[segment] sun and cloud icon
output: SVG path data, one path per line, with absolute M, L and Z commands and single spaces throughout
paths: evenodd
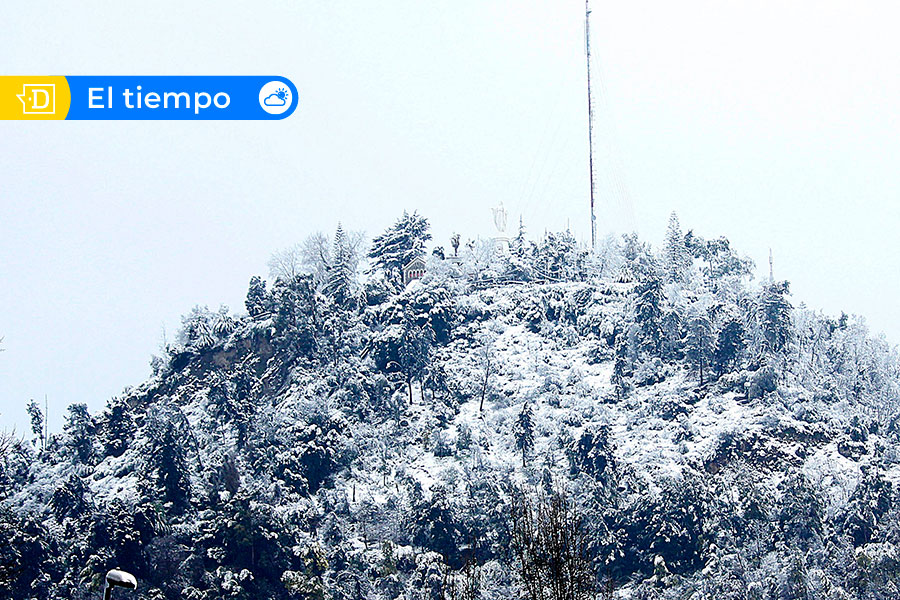
M 281 107 L 286 105 L 291 94 L 284 88 L 279 88 L 276 92 L 269 95 L 264 99 L 264 105 L 272 107 Z
M 267 83 L 260 88 L 259 99 L 261 108 L 266 112 L 273 115 L 280 115 L 286 112 L 291 108 L 295 101 L 292 97 L 292 91 L 290 91 L 284 81 L 279 81 L 275 80 Z

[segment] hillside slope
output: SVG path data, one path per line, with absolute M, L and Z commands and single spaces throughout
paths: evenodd
M 244 315 L 198 308 L 185 317 L 180 341 L 154 362 L 155 376 L 113 400 L 100 416 L 72 407 L 64 434 L 11 447 L 4 458 L 0 590 L 14 598 L 85 598 L 97 595 L 100 575 L 113 566 L 133 571 L 141 583 L 139 598 L 670 598 L 897 598 L 900 528 L 897 355 L 883 340 L 870 338 L 859 319 L 828 317 L 789 305 L 786 283 L 752 284 L 747 267 L 719 240 L 687 260 L 626 240 L 595 261 L 563 244 L 517 245 L 485 266 L 475 254 L 461 265 L 433 258 L 425 278 L 400 287 L 376 278 L 345 299 L 305 275 L 269 286 L 254 278 Z M 553 553 L 533 526 L 565 532 L 572 555 L 565 593 L 551 589 L 552 567 L 531 558 Z M 681 249 L 700 247 L 689 236 Z

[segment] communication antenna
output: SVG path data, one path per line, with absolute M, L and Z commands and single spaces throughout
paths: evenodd
M 590 15 L 589 0 L 585 0 L 585 50 L 586 56 L 587 78 L 588 111 L 589 125 L 588 131 L 589 135 L 589 158 L 590 180 L 590 202 L 591 236 L 591 245 L 592 251 L 596 251 L 596 226 L 595 203 L 595 175 L 593 161 L 593 127 L 594 123 L 593 114 L 593 99 L 591 88 L 590 47 L 590 38 L 589 25 Z
M 773 259 L 773 255 L 771 247 L 769 250 L 769 262 L 770 272 L 769 276 L 770 284 L 774 282 Z

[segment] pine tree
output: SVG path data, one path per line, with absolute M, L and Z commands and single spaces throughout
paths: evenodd
M 697 369 L 699 374 L 699 383 L 702 387 L 704 381 L 704 368 L 708 366 L 711 361 L 714 348 L 714 341 L 711 324 L 706 310 L 702 309 L 697 311 L 688 319 L 687 334 L 685 341 L 687 357 Z
M 534 446 L 534 431 L 533 412 L 528 402 L 524 403 L 521 411 L 516 421 L 514 429 L 515 442 L 516 448 L 522 453 L 522 461 L 523 467 L 525 467 L 527 458 Z
M 613 371 L 611 377 L 611 382 L 615 387 L 617 401 L 621 401 L 626 396 L 628 388 L 627 384 L 628 358 L 628 347 L 627 340 L 621 331 L 615 336 L 614 349 L 614 358 Z
M 73 473 L 62 485 L 55 490 L 50 500 L 50 505 L 58 521 L 62 521 L 65 517 L 79 517 L 87 511 L 88 503 L 85 497 L 87 489 L 80 477 Z
M 153 447 L 149 458 L 155 468 L 157 484 L 163 489 L 165 499 L 173 504 L 173 507 L 179 510 L 187 506 L 190 496 L 190 483 L 187 471 L 187 461 L 184 451 L 179 442 L 178 435 L 171 426 L 163 430 L 163 435 Z
M 354 288 L 356 284 L 356 263 L 354 252 L 350 247 L 347 237 L 340 223 L 338 223 L 334 238 L 332 254 L 332 261 L 329 267 L 327 281 L 325 287 L 325 293 L 335 300 L 335 304 L 344 305 L 350 301 L 353 296 Z
M 250 281 L 245 305 L 249 315 L 255 317 L 268 313 L 271 307 L 271 299 L 266 289 L 266 283 L 258 276 L 253 276 Z
M 734 366 L 742 353 L 745 345 L 744 337 L 745 333 L 745 328 L 739 319 L 729 319 L 718 332 L 713 358 L 713 363 L 717 371 L 720 375 L 725 373 Z
M 675 212 L 671 212 L 665 239 L 664 252 L 664 262 L 667 281 L 675 283 L 681 283 L 685 281 L 690 263 L 690 256 L 686 247 L 684 238 L 682 234 L 678 218 Z
M 319 347 L 316 335 L 320 330 L 321 318 L 319 311 L 319 302 L 312 276 L 302 275 L 289 282 L 280 279 L 275 282 L 272 292 L 275 326 L 279 334 L 276 341 L 281 345 L 296 351 L 305 356 L 313 356 Z
M 655 275 L 650 275 L 638 286 L 634 314 L 635 322 L 639 325 L 641 336 L 641 349 L 653 356 L 659 356 L 663 334 L 661 325 L 662 319 L 662 302 L 663 296 L 661 282 Z
M 779 353 L 786 349 L 792 334 L 792 307 L 786 296 L 789 292 L 789 282 L 783 282 L 773 282 L 766 285 L 761 293 L 758 304 L 758 319 L 763 338 L 764 349 L 771 353 Z
M 124 400 L 116 398 L 110 402 L 105 413 L 104 413 L 100 431 L 102 445 L 107 456 L 120 457 L 129 446 L 131 439 L 134 434 L 134 424 L 128 404 Z
M 146 462 L 146 479 L 150 481 L 165 502 L 170 502 L 174 511 L 179 513 L 188 506 L 191 498 L 191 484 L 189 474 L 188 445 L 191 441 L 190 425 L 183 413 L 176 406 L 164 405 L 157 408 L 148 418 L 148 423 L 145 429 L 148 445 L 144 454 Z
M 27 406 L 26 410 L 30 418 L 31 428 L 32 432 L 35 437 L 35 442 L 40 440 L 41 451 L 43 451 L 45 447 L 44 426 L 45 421 L 43 413 L 37 403 L 32 399 Z
M 82 403 L 77 403 L 69 406 L 64 429 L 67 435 L 67 444 L 73 453 L 75 460 L 83 464 L 89 464 L 94 455 L 94 444 L 95 425 L 92 418 L 88 412 L 87 405 Z
M 403 216 L 382 234 L 374 238 L 368 256 L 373 260 L 372 271 L 381 270 L 389 282 L 399 288 L 402 282 L 402 269 L 413 259 L 422 257 L 425 252 L 425 243 L 431 239 L 431 235 L 428 230 L 430 226 L 427 220 L 415 212 L 411 214 L 404 212 Z

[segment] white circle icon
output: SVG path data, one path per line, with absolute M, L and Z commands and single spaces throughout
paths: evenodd
M 263 86 L 259 93 L 259 101 L 261 106 L 268 114 L 279 115 L 290 109 L 294 100 L 290 89 L 287 84 L 281 81 L 271 81 Z

